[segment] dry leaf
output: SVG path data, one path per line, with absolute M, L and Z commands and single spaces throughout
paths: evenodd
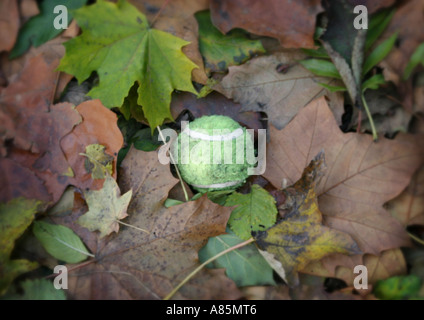
M 19 28 L 19 19 L 18 4 L 17 0 L 4 0 L 0 2 L 0 51 L 10 51 L 13 47 L 15 43 Z
M 95 262 L 69 274 L 69 293 L 73 298 L 84 299 L 159 299 L 165 296 L 186 276 L 198 265 L 197 251 L 206 243 L 208 238 L 224 233 L 231 209 L 214 204 L 205 196 L 197 200 L 178 205 L 167 209 L 163 205 L 169 191 L 179 181 L 171 175 L 169 165 L 164 166 L 158 162 L 158 152 L 143 152 L 132 148 L 122 163 L 122 172 L 120 183 L 122 192 L 133 189 L 133 198 L 128 209 L 128 223 L 136 227 L 148 230 L 150 235 L 132 228 L 125 227 L 102 248 L 95 253 L 98 258 Z M 203 270 L 180 289 L 174 298 L 209 299 L 234 299 L 241 295 L 232 281 L 225 277 L 224 270 Z
M 396 198 L 392 200 L 387 203 L 387 208 L 392 215 L 401 222 L 403 226 L 408 227 L 406 226 L 417 224 L 424 225 L 424 167 L 421 167 L 414 175 L 410 183 L 404 192 Z
M 377 254 L 383 250 L 409 245 L 410 240 L 402 225 L 383 208 L 383 204 L 398 195 L 407 186 L 413 173 L 423 161 L 423 149 L 420 144 L 420 137 L 400 133 L 394 140 L 382 139 L 374 143 L 370 135 L 352 133 L 342 134 L 324 98 L 320 98 L 313 101 L 299 113 L 285 129 L 280 131 L 271 126 L 270 131 L 270 143 L 267 147 L 267 164 L 264 176 L 275 186 L 280 186 L 283 179 L 287 179 L 288 183 L 292 184 L 300 178 L 303 169 L 318 152 L 324 150 L 326 156 L 327 174 L 316 190 L 325 225 L 350 234 L 363 252 Z
M 252 232 L 260 252 L 277 273 L 291 286 L 298 286 L 298 271 L 302 270 L 310 261 L 318 260 L 332 253 L 354 254 L 361 252 L 353 239 L 347 234 L 322 225 L 322 215 L 319 209 L 315 192 L 316 182 L 321 177 L 324 166 L 324 156 L 321 152 L 304 171 L 301 179 L 293 186 L 283 190 L 287 197 L 283 206 L 285 210 L 283 218 L 275 225 L 264 231 Z
M 321 1 L 317 0 L 299 0 L 295 2 L 286 0 L 265 0 L 261 1 L 249 0 L 237 0 L 229 1 L 211 0 L 210 4 L 212 20 L 214 25 L 225 34 L 233 28 L 241 28 L 258 35 L 262 35 L 277 38 L 284 47 L 289 48 L 314 48 L 314 43 L 313 36 L 315 31 L 316 15 L 322 11 Z
M 300 59 L 305 56 L 297 51 L 293 52 L 289 52 L 277 53 L 273 55 L 255 58 L 240 66 L 229 67 L 229 73 L 224 78 L 220 84 L 213 88 L 222 93 L 227 97 L 242 105 L 241 111 L 249 111 L 266 112 L 271 122 L 276 128 L 281 129 L 305 106 L 314 99 L 323 95 L 327 95 L 338 123 L 341 123 L 341 117 L 344 112 L 343 100 L 343 96 L 340 92 L 330 93 L 318 83 L 325 83 L 331 85 L 337 85 L 337 80 L 315 76 L 300 65 L 296 64 L 296 60 Z M 282 73 L 277 71 L 279 65 L 291 65 L 286 72 Z
M 90 210 L 78 219 L 78 223 L 91 231 L 100 230 L 100 238 L 110 234 L 110 233 L 119 231 L 119 223 L 116 221 L 122 219 L 128 216 L 127 212 L 127 208 L 131 199 L 132 194 L 132 190 L 130 190 L 121 196 L 121 193 L 119 187 L 114 179 L 109 175 L 107 175 L 102 188 L 98 191 L 94 190 L 83 192 L 89 209 Z

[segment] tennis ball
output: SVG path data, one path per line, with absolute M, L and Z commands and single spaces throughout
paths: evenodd
M 182 130 L 173 146 L 171 150 L 178 168 L 183 179 L 195 189 L 200 192 L 204 192 L 216 190 L 230 190 L 235 189 L 243 184 L 248 176 L 248 169 L 254 165 L 249 164 L 246 157 L 250 155 L 254 156 L 254 147 L 253 140 L 249 132 L 230 117 L 218 115 L 204 116 L 190 123 Z

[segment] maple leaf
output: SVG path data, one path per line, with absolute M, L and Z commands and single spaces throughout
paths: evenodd
M 137 80 L 139 85 L 138 92 L 138 104 L 141 105 L 152 130 L 166 119 L 173 120 L 169 109 L 171 94 L 174 89 L 196 93 L 191 81 L 191 71 L 198 67 L 181 52 L 181 48 L 189 43 L 168 33 L 149 27 L 146 17 L 130 4 L 122 0 L 116 4 L 104 1 L 100 1 L 93 5 L 82 8 L 74 12 L 74 16 L 83 31 L 82 35 L 65 43 L 66 53 L 59 66 L 59 70 L 75 75 L 79 82 L 88 78 L 93 71 L 97 71 L 100 79 L 99 85 L 95 87 L 88 93 L 91 97 L 100 99 L 107 108 L 121 107 L 130 89 Z
M 325 95 L 329 97 L 331 107 L 339 124 L 344 113 L 343 96 L 340 92 L 329 92 L 318 83 L 322 83 L 334 85 L 338 83 L 338 80 L 315 76 L 300 65 L 294 62 L 305 55 L 298 51 L 287 51 L 281 53 L 255 58 L 242 65 L 229 67 L 229 72 L 214 89 L 243 106 L 241 111 L 247 111 L 266 112 L 271 122 L 276 128 L 281 129 L 290 122 L 300 109 L 307 105 L 310 101 L 320 96 Z M 278 68 L 283 65 L 288 66 L 287 72 L 278 72 Z
M 275 199 L 265 190 L 258 185 L 254 184 L 249 194 L 242 194 L 235 192 L 228 197 L 225 203 L 226 206 L 237 206 L 233 210 L 228 223 L 237 236 L 244 240 L 250 239 L 252 231 L 260 231 L 266 229 L 274 224 L 276 220 L 277 210 L 275 203 Z
M 316 15 L 322 11 L 321 2 L 316 0 L 302 0 L 294 2 L 289 1 L 271 0 L 260 1 L 252 0 L 238 0 L 228 1 L 212 0 L 210 4 L 213 24 L 225 34 L 230 30 L 234 28 L 242 28 L 254 34 L 262 35 L 277 38 L 284 47 L 289 48 L 310 48 L 314 47 L 314 42 L 313 37 L 315 29 Z
M 78 223 L 91 231 L 98 230 L 100 231 L 100 238 L 110 234 L 112 231 L 118 232 L 119 228 L 119 224 L 117 220 L 122 219 L 128 216 L 126 211 L 132 196 L 132 190 L 130 190 L 121 196 L 119 187 L 114 179 L 109 175 L 107 175 L 102 189 L 85 191 L 84 195 L 89 208 L 89 211 L 78 219 Z
M 322 225 L 322 215 L 318 207 L 317 197 L 314 190 L 316 182 L 320 177 L 323 169 L 323 156 L 321 152 L 304 171 L 301 179 L 294 185 L 284 190 L 287 196 L 284 207 L 289 207 L 283 218 L 275 225 L 264 231 L 252 232 L 262 255 L 290 286 L 299 284 L 297 272 L 303 269 L 309 262 L 320 259 L 332 253 L 354 254 L 361 252 L 354 240 L 347 234 Z
M 106 174 L 109 173 L 110 175 L 113 174 L 112 165 L 113 157 L 105 153 L 105 146 L 97 144 L 92 144 L 87 146 L 86 147 L 86 151 L 84 155 L 87 157 L 85 164 L 86 170 L 91 173 L 93 179 L 104 179 Z
M 81 299 L 157 299 L 165 297 L 184 277 L 199 265 L 197 252 L 206 244 L 207 239 L 224 233 L 231 209 L 214 204 L 205 195 L 197 200 L 167 208 L 163 205 L 170 190 L 179 182 L 171 174 L 169 165 L 160 165 L 157 152 L 145 152 L 132 148 L 122 163 L 120 182 L 121 191 L 133 189 L 133 198 L 128 208 L 128 223 L 136 227 L 148 230 L 148 234 L 133 228 L 124 227 L 115 237 L 104 238 L 107 242 L 103 245 L 91 249 L 98 259 L 83 267 L 84 272 L 69 273 L 69 293 L 71 297 Z M 203 270 L 180 289 L 174 298 L 209 299 L 235 299 L 241 296 L 233 281 L 225 277 L 225 270 L 219 270 Z M 79 234 L 85 242 L 85 235 Z
M 409 182 L 413 173 L 423 161 L 423 149 L 418 135 L 399 134 L 392 140 L 381 138 L 377 143 L 373 142 L 372 136 L 353 133 L 342 134 L 324 98 L 320 98 L 313 101 L 306 107 L 281 131 L 270 126 L 270 143 L 267 147 L 267 166 L 264 175 L 274 186 L 279 186 L 284 178 L 290 185 L 299 179 L 304 168 L 315 155 L 322 150 L 325 151 L 328 170 L 323 182 L 316 189 L 319 201 L 319 206 L 325 217 L 325 224 L 330 227 L 351 234 L 363 252 L 377 254 L 381 251 L 410 244 L 409 237 L 400 223 L 390 216 L 382 205 L 402 192 Z

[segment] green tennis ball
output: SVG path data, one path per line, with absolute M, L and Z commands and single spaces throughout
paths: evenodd
M 254 166 L 247 161 L 247 156 L 254 156 L 254 146 L 252 138 L 249 132 L 230 117 L 218 115 L 212 116 L 203 116 L 190 123 L 186 128 L 182 128 L 177 140 L 173 145 L 172 152 L 178 168 L 183 179 L 195 189 L 200 192 L 204 192 L 216 190 L 230 190 L 235 189 L 243 184 L 248 176 L 248 169 Z

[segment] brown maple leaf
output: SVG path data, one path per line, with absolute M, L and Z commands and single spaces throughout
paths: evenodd
M 264 176 L 277 187 L 284 178 L 290 185 L 300 178 L 303 170 L 315 154 L 322 150 L 326 153 L 327 174 L 316 190 L 319 201 L 319 206 L 324 216 L 325 225 L 350 234 L 363 252 L 377 254 L 383 250 L 408 245 L 410 240 L 402 225 L 383 208 L 384 203 L 398 195 L 408 184 L 412 175 L 422 162 L 424 156 L 419 137 L 401 133 L 393 140 L 382 138 L 377 142 L 373 142 L 372 136 L 353 133 L 342 134 L 324 98 L 320 98 L 313 101 L 298 114 L 284 129 L 280 131 L 271 126 L 270 131 L 270 143 L 267 147 L 267 164 Z
M 149 234 L 124 226 L 117 235 L 111 237 L 107 244 L 95 252 L 96 258 L 92 263 L 69 273 L 69 292 L 73 298 L 84 299 L 92 298 L 101 299 L 156 299 L 165 297 L 179 282 L 199 265 L 197 252 L 206 242 L 208 238 L 224 233 L 231 209 L 214 204 L 205 195 L 198 200 L 167 208 L 163 205 L 169 191 L 179 181 L 171 175 L 169 165 L 164 166 L 158 162 L 158 152 L 142 152 L 132 147 L 122 164 L 122 174 L 120 178 L 120 185 L 122 192 L 133 189 L 133 198 L 128 208 L 128 223 L 136 227 L 148 230 Z M 238 298 L 240 294 L 234 283 L 225 276 L 224 270 L 204 270 L 180 289 L 175 298 L 208 299 L 223 299 Z

